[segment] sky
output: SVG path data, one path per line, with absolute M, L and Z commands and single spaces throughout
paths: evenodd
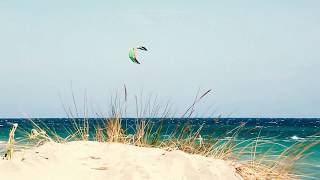
M 63 106 L 72 107 L 72 93 L 80 110 L 85 103 L 92 113 L 109 111 L 110 97 L 123 95 L 123 86 L 126 85 L 130 101 L 129 108 L 133 107 L 134 96 L 153 97 L 157 96 L 159 103 L 171 102 L 174 112 L 183 112 L 193 101 L 198 91 L 203 92 L 211 88 L 213 92 L 197 105 L 197 116 L 248 117 L 320 117 L 320 51 L 320 1 L 285 0 L 255 1 L 176 1 L 172 0 L 152 1 L 124 1 L 118 0 L 100 1 L 96 0 L 88 1 L 50 1 L 30 0 L 26 1 L 0 0 L 0 90 L 0 118 L 21 117 L 66 117 Z M 133 64 L 128 57 L 128 48 L 145 45 L 150 51 L 139 54 L 141 65 Z M 132 109 L 129 117 L 134 114 Z

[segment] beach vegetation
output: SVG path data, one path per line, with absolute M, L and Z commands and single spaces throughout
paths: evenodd
M 163 106 L 157 104 L 155 99 L 149 98 L 143 106 L 142 100 L 135 96 L 136 112 L 135 124 L 132 126 L 127 123 L 125 115 L 127 110 L 127 90 L 123 101 L 119 100 L 118 96 L 113 99 L 110 107 L 111 111 L 108 117 L 103 117 L 100 123 L 93 126 L 90 125 L 90 118 L 86 118 L 68 117 L 73 123 L 72 129 L 66 129 L 67 135 L 62 136 L 44 125 L 36 124 L 31 118 L 32 129 L 23 129 L 26 135 L 24 140 L 31 142 L 29 147 L 38 146 L 46 142 L 66 143 L 72 141 L 95 141 L 103 143 L 120 143 L 143 147 L 160 148 L 169 151 L 174 151 L 179 150 L 191 154 L 195 154 L 216 159 L 221 159 L 227 161 L 235 168 L 235 172 L 240 175 L 243 179 L 300 179 L 306 177 L 311 178 L 314 176 L 301 173 L 295 168 L 298 162 L 310 154 L 310 149 L 319 144 L 319 141 L 314 141 L 314 143 L 298 142 L 288 147 L 259 136 L 255 138 L 243 140 L 237 138 L 247 124 L 241 123 L 239 126 L 221 135 L 216 135 L 214 129 L 210 132 L 203 133 L 203 129 L 205 125 L 195 126 L 188 121 L 194 114 L 196 105 L 212 90 L 205 91 L 202 95 L 197 95 L 193 102 L 180 117 L 185 118 L 185 122 L 181 124 L 177 124 L 173 127 L 169 128 L 165 121 L 170 115 L 171 106 L 168 102 Z M 14 133 L 15 129 L 11 129 L 5 158 L 10 159 L 13 155 Z M 272 148 L 265 148 L 266 145 L 273 146 L 281 146 L 282 152 L 274 153 Z M 156 123 L 153 118 L 159 118 Z M 217 122 L 216 117 L 211 120 Z

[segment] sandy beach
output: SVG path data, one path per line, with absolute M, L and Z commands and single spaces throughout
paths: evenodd
M 166 151 L 161 149 L 140 147 L 116 143 L 104 143 L 85 141 L 77 141 L 64 144 L 52 143 L 47 143 L 39 147 L 15 153 L 13 160 L 0 160 L 0 179 L 5 179 L 16 180 L 20 179 L 29 180 L 60 180 L 64 179 L 91 180 L 121 179 L 126 180 L 133 179 L 137 180 L 148 179 L 155 179 L 160 180 L 169 179 L 176 180 L 199 179 L 203 180 L 208 179 L 228 179 L 232 180 L 241 179 L 235 172 L 235 170 L 228 162 L 196 155 L 187 154 L 181 151 Z

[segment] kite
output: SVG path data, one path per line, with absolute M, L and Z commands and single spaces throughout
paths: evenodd
M 140 46 L 136 48 L 131 48 L 129 51 L 129 58 L 130 58 L 132 62 L 139 64 L 141 63 L 137 60 L 137 51 L 140 50 L 144 51 L 148 51 L 146 47 L 142 46 Z

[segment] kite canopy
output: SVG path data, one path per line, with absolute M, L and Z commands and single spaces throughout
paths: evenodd
M 142 46 L 140 46 L 136 49 L 145 50 L 143 51 L 148 51 L 146 47 Z
M 143 46 L 140 46 L 136 48 L 131 48 L 129 51 L 129 58 L 130 58 L 132 62 L 139 64 L 141 63 L 137 60 L 137 53 L 138 49 L 140 50 L 147 51 L 147 48 Z

